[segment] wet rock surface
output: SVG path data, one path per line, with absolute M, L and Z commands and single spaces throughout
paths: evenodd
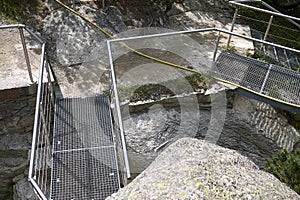
M 222 100 L 226 102 L 226 108 L 216 109 L 207 98 L 198 99 L 198 103 L 194 106 L 199 107 L 199 111 L 189 104 L 177 102 L 177 106 L 172 102 L 158 102 L 146 108 L 144 106 L 145 111 L 134 113 L 135 109 L 131 108 L 129 114 L 123 115 L 127 142 L 132 171 L 135 175 L 143 171 L 151 162 L 165 146 L 183 137 L 191 137 L 209 140 L 218 145 L 235 150 L 252 160 L 256 165 L 263 169 L 265 161 L 282 149 L 292 150 L 298 134 L 297 130 L 289 124 L 285 118 L 279 114 L 269 105 L 255 100 L 251 100 L 228 91 L 227 98 Z M 223 112 L 226 113 L 223 119 L 214 120 Z

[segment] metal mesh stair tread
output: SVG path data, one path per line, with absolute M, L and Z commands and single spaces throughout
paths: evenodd
M 119 189 L 119 180 L 118 169 L 116 159 L 116 152 L 113 137 L 109 103 L 107 96 L 98 96 L 96 97 L 60 99 L 56 100 L 55 124 L 53 134 L 53 162 L 51 188 L 51 199 L 77 200 L 92 199 L 104 199 Z
M 285 68 L 280 66 L 267 63 L 251 58 L 239 55 L 239 54 L 227 50 L 221 52 L 216 61 L 214 69 L 214 76 L 223 80 L 230 82 L 248 89 L 260 94 L 266 95 L 273 99 L 277 99 L 281 101 L 289 103 L 300 106 L 300 73 L 288 68 Z

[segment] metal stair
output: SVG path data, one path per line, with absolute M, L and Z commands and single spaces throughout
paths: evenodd
M 53 137 L 53 156 L 51 188 L 51 192 L 50 199 L 57 200 L 89 200 L 104 199 L 119 189 L 120 185 L 117 162 L 116 150 L 112 130 L 112 123 L 108 98 L 103 95 L 95 97 L 59 99 L 56 100 Z
M 288 68 L 286 68 L 276 65 L 264 62 L 251 58 L 243 56 L 231 51 L 225 50 L 220 53 L 215 63 L 213 74 L 216 78 L 222 81 L 238 86 L 240 90 L 244 90 L 243 94 L 251 93 L 252 97 L 258 95 L 259 100 L 265 100 L 269 103 L 275 102 L 277 107 L 281 104 L 285 110 L 290 106 L 292 111 L 296 112 L 300 112 L 300 73 Z

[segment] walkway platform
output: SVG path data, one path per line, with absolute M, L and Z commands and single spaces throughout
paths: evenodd
M 288 68 L 263 62 L 255 59 L 239 55 L 239 54 L 226 50 L 222 52 L 218 57 L 215 64 L 213 73 L 216 78 L 240 87 L 242 89 L 255 94 L 250 97 L 254 98 L 258 95 L 261 101 L 263 98 L 267 99 L 269 103 L 274 102 L 278 102 L 277 107 L 281 104 L 289 105 L 293 112 L 293 108 L 298 109 L 300 108 L 300 73 Z M 286 109 L 286 106 L 281 108 Z
M 98 96 L 96 97 L 60 99 L 56 101 L 53 137 L 53 155 L 51 189 L 51 199 L 56 200 L 93 200 L 104 199 L 119 189 L 120 185 L 117 162 L 116 150 L 112 130 L 112 123 L 110 114 L 109 99 L 105 96 Z
M 38 80 L 40 64 L 41 60 L 41 45 L 37 43 L 27 31 L 24 31 L 23 30 L 27 47 L 27 51 L 29 56 L 30 66 L 33 76 L 34 82 L 31 83 L 27 67 L 19 31 L 18 28 L 9 28 L 5 29 L 0 29 L 0 62 L 1 60 L 0 67 L 1 72 L 0 75 L 0 90 L 10 89 L 15 88 L 27 87 L 33 84 Z

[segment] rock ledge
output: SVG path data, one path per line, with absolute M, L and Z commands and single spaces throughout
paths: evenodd
M 272 175 L 263 171 L 260 171 L 256 165 L 245 157 L 234 151 L 212 144 L 200 140 L 188 138 L 183 138 L 172 144 L 163 151 L 150 166 L 127 186 L 115 194 L 108 198 L 109 200 L 118 199 L 300 199 L 299 195 Z

